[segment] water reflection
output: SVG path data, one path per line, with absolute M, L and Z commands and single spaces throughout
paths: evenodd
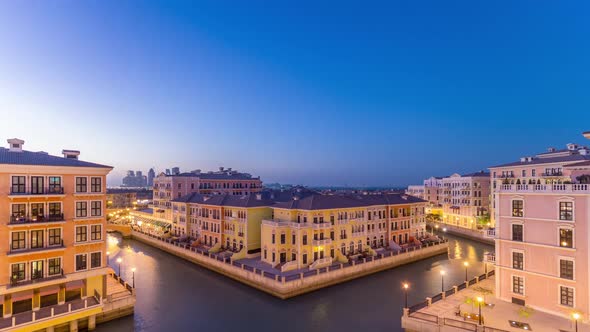
M 415 303 L 440 291 L 441 287 L 440 271 L 445 270 L 444 284 L 446 289 L 462 282 L 465 276 L 463 260 L 467 259 L 470 263 L 469 274 L 482 274 L 484 269 L 482 261 L 484 251 L 490 251 L 493 247 L 462 239 L 450 237 L 449 255 L 441 255 L 287 300 L 283 301 L 134 240 L 112 240 L 108 238 L 109 264 L 117 270 L 116 258 L 122 258 L 121 270 L 124 278 L 131 281 L 131 268 L 136 267 L 135 280 L 137 291 L 137 303 L 135 316 L 118 320 L 99 326 L 97 331 L 189 331 L 199 329 L 215 331 L 224 331 L 249 327 L 258 331 L 346 331 L 354 329 L 376 331 L 400 331 L 400 319 L 404 298 L 401 283 L 407 281 L 410 286 L 408 297 L 409 303 Z

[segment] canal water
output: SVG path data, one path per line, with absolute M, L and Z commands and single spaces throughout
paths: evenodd
M 137 291 L 137 300 L 135 315 L 97 326 L 97 331 L 147 331 L 231 331 L 242 330 L 262 332 L 267 331 L 402 331 L 400 320 L 404 303 L 404 293 L 401 286 L 404 281 L 409 283 L 408 301 L 411 305 L 441 291 L 441 269 L 445 270 L 444 287 L 448 289 L 462 282 L 465 278 L 464 260 L 469 262 L 468 272 L 469 278 L 484 273 L 483 252 L 493 250 L 492 246 L 448 235 L 450 246 L 449 255 L 441 255 L 348 282 L 287 300 L 278 299 L 135 240 L 125 240 L 109 234 L 110 266 L 118 271 L 117 258 L 122 258 L 121 269 L 124 279 L 132 282 L 132 268 L 136 267 L 135 284 Z

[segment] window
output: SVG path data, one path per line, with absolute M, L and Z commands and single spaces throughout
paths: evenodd
M 61 245 L 61 229 L 59 228 L 48 229 L 48 237 L 49 245 Z
M 21 231 L 17 232 L 13 232 L 12 235 L 11 246 L 11 250 L 25 249 L 26 247 L 26 242 L 25 240 L 26 236 L 26 232 L 24 231 Z
M 76 271 L 78 271 L 87 269 L 87 254 L 80 254 L 76 255 Z
M 572 260 L 560 259 L 560 278 L 568 279 L 573 280 L 574 278 L 574 263 Z
M 49 193 L 62 193 L 61 178 L 61 177 L 56 176 L 52 176 L 48 178 L 49 182 Z
M 44 268 L 43 269 L 44 262 L 43 260 L 39 260 L 37 261 L 32 261 L 31 264 L 31 278 L 32 280 L 36 279 L 40 279 L 44 277 L 43 276 Z
M 12 217 L 19 218 L 24 218 L 26 215 L 26 204 L 13 204 L 12 207 Z
M 280 238 L 281 244 L 285 244 L 286 242 L 286 236 L 284 233 L 280 235 Z
M 82 242 L 87 241 L 87 226 L 77 226 L 76 229 L 76 242 Z
M 49 276 L 53 275 L 57 275 L 61 274 L 61 258 L 52 258 L 48 259 L 48 274 Z
M 43 241 L 44 237 L 43 235 L 44 231 L 42 230 L 33 230 L 30 232 L 31 242 L 31 248 L 42 248 L 43 246 Z
M 573 229 L 562 228 L 560 229 L 559 230 L 559 245 L 560 247 L 573 248 Z
M 96 253 L 91 253 L 91 268 L 96 268 L 101 267 L 101 252 L 94 252 Z
M 570 287 L 562 286 L 560 286 L 560 304 L 566 306 L 570 307 L 574 307 L 574 289 Z
M 532 172 L 532 177 L 536 177 L 536 169 L 532 169 L 531 174 Z
M 87 192 L 87 178 L 85 177 L 76 177 L 76 192 L 79 193 L 83 193 Z
M 22 281 L 26 279 L 26 274 L 25 270 L 26 264 L 24 263 L 17 263 L 11 265 L 11 281 L 15 282 L 20 281 Z
M 31 203 L 30 208 L 30 213 L 32 218 L 34 218 L 34 220 L 39 220 L 43 219 L 44 215 L 44 204 L 42 203 Z
M 292 244 L 295 244 L 296 242 L 296 235 L 294 234 L 292 234 Z
M 559 202 L 559 219 L 561 220 L 565 220 L 572 221 L 573 219 L 573 202 Z
M 13 176 L 12 178 L 12 182 L 11 193 L 16 194 L 20 193 L 24 193 L 26 192 L 25 187 L 26 176 Z
M 97 241 L 102 239 L 101 225 L 91 225 L 91 240 L 93 241 Z
M 76 202 L 76 217 L 79 218 L 87 217 L 87 202 Z
M 271 239 L 271 243 L 274 244 L 275 244 L 275 236 L 276 236 L 273 232 Z
M 303 245 L 307 245 L 308 241 L 307 240 L 307 235 L 303 235 L 302 238 L 302 243 Z
M 102 178 L 100 177 L 92 177 L 91 180 L 91 192 L 95 193 L 99 193 L 102 192 Z
M 61 203 L 57 202 L 52 202 L 54 203 L 48 203 L 49 213 L 49 217 L 57 217 L 61 215 Z
M 302 254 L 302 262 L 303 264 L 307 264 L 307 253 L 303 253 L 305 254 Z
M 523 240 L 523 225 L 519 224 L 513 224 L 512 227 L 512 240 L 514 241 L 518 241 L 522 242 Z
M 522 177 L 526 177 L 526 170 L 522 170 Z
M 512 255 L 512 265 L 514 269 L 516 269 L 523 270 L 524 264 L 524 254 L 521 252 L 513 252 Z
M 515 217 L 523 217 L 523 208 L 524 202 L 521 200 L 513 200 L 512 203 L 512 216 Z
M 44 190 L 44 177 L 38 176 L 32 176 L 31 179 L 31 194 L 43 194 Z
M 522 277 L 517 276 L 513 276 L 512 280 L 513 284 L 512 291 L 516 294 L 524 295 L 524 278 Z
M 92 201 L 91 204 L 91 216 L 101 216 L 102 214 L 101 210 L 102 210 L 101 206 L 102 202 L 100 201 Z

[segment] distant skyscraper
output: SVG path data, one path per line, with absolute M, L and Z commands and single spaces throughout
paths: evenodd
M 150 188 L 151 187 L 153 186 L 153 182 L 155 177 L 155 172 L 153 168 L 149 168 L 151 169 L 148 172 L 147 180 L 147 184 Z
M 173 167 L 172 170 L 172 175 L 176 175 L 180 174 L 180 171 L 179 167 Z
M 130 170 L 128 171 L 127 172 L 127 176 L 123 178 L 122 182 L 122 186 L 125 187 L 143 187 L 147 186 L 147 177 L 142 175 L 142 171 L 137 171 L 135 172 L 131 170 Z

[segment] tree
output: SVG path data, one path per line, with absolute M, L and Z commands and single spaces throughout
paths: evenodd
M 440 222 L 442 218 L 441 218 L 440 214 L 428 213 L 427 215 L 426 213 L 425 219 L 429 222 Z

